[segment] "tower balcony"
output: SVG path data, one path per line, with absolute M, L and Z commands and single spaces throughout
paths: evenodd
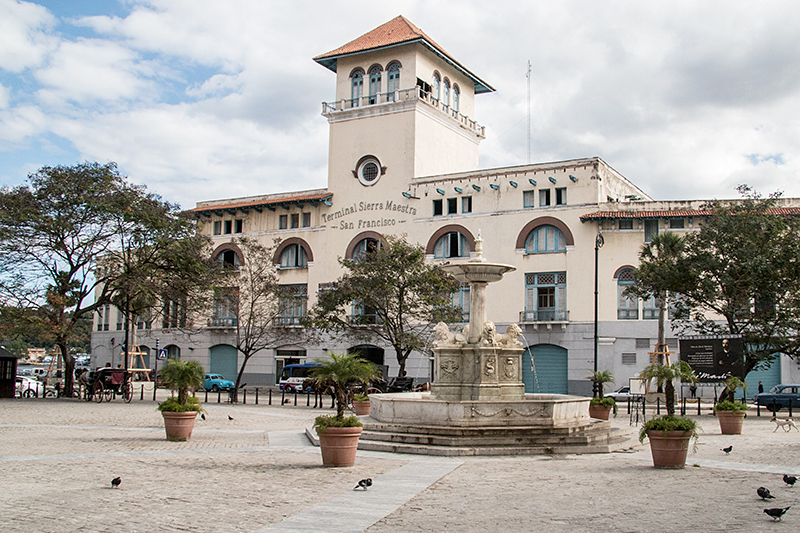
M 322 102 L 322 115 L 331 120 L 342 118 L 350 118 L 345 115 L 354 114 L 369 109 L 373 109 L 377 112 L 397 112 L 400 108 L 413 106 L 419 103 L 433 108 L 481 138 L 485 138 L 485 127 L 437 99 L 430 93 L 418 87 L 414 88 L 358 97 L 331 102 Z

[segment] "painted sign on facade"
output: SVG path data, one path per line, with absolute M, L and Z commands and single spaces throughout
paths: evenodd
M 744 365 L 743 348 L 743 339 L 739 336 L 693 336 L 680 339 L 680 360 L 687 362 L 697 375 L 700 382 L 717 382 L 724 381 L 731 376 L 743 378 Z

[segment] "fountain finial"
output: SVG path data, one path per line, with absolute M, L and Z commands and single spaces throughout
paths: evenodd
M 479 228 L 477 237 L 475 240 L 475 250 L 476 254 L 475 257 L 470 260 L 472 262 L 486 262 L 486 260 L 483 256 L 483 248 L 482 244 L 483 242 L 481 230 Z

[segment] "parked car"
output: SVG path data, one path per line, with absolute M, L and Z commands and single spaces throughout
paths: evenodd
M 800 384 L 780 384 L 773 387 L 769 392 L 756 394 L 754 397 L 754 402 L 773 411 L 777 411 L 783 408 L 788 408 L 791 401 L 792 409 L 800 409 Z
M 43 396 L 44 392 L 44 384 L 35 379 L 25 376 L 16 376 L 16 387 L 15 391 L 17 396 L 26 398 Z
M 206 373 L 205 376 L 203 387 L 206 391 L 216 392 L 220 390 L 229 390 L 234 388 L 234 384 L 232 381 L 224 379 L 221 375 Z
M 617 402 L 627 402 L 628 399 L 632 399 L 635 400 L 639 398 L 639 396 L 631 393 L 629 386 L 623 386 L 613 392 L 605 393 L 603 396 L 613 398 Z

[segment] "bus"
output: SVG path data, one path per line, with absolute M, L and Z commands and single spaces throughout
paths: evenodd
M 280 390 L 284 390 L 288 392 L 301 391 L 303 382 L 310 377 L 312 370 L 322 365 L 319 363 L 304 363 L 302 364 L 291 364 L 287 365 L 283 368 L 279 378 L 279 384 Z

